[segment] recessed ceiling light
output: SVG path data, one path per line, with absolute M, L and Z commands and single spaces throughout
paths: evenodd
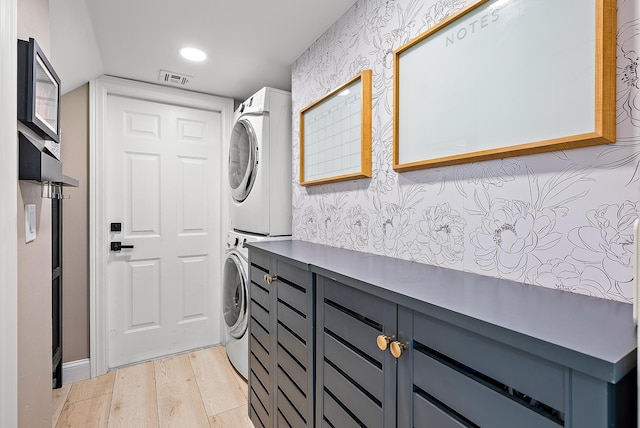
M 198 49 L 189 47 L 184 47 L 179 50 L 180 54 L 185 58 L 192 61 L 200 62 L 205 60 L 207 56 L 204 52 Z

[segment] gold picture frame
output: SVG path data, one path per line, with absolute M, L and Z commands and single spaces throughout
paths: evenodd
M 307 186 L 344 181 L 367 177 L 371 177 L 372 103 L 372 70 L 365 70 L 328 94 L 300 111 L 300 185 Z
M 614 0 L 572 0 L 565 2 L 550 0 L 509 0 L 481 0 L 454 14 L 394 51 L 393 100 L 393 169 L 399 172 L 604 144 L 615 143 L 616 5 Z

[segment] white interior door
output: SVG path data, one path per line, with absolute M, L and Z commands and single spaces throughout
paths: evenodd
M 113 232 L 108 225 L 109 241 L 134 246 L 107 253 L 105 282 L 107 367 L 111 368 L 221 342 L 218 261 L 221 238 L 219 231 L 221 207 L 220 176 L 222 145 L 221 113 L 108 94 L 107 98 L 104 149 L 104 167 L 105 217 L 109 223 L 121 223 L 121 232 Z

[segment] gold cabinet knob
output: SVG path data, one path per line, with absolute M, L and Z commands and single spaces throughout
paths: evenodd
M 264 274 L 264 277 L 263 277 L 266 283 L 270 285 L 276 280 L 277 280 L 277 276 L 274 274 Z
M 392 340 L 392 337 L 391 337 L 384 335 L 380 335 L 378 336 L 377 337 L 377 345 L 379 349 L 383 351 L 387 349 L 388 345 Z
M 396 359 L 400 357 L 403 353 L 406 348 L 406 345 L 398 341 L 393 341 L 390 345 L 390 351 L 391 353 Z

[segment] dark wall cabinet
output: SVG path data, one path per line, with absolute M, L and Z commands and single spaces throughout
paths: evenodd
M 255 427 L 315 427 L 426 428 L 472 427 L 571 428 L 636 427 L 636 389 L 635 346 L 630 339 L 624 358 L 607 365 L 593 355 L 576 354 L 573 349 L 541 341 L 539 337 L 526 336 L 423 301 L 415 302 L 404 295 L 381 289 L 356 277 L 357 267 L 346 277 L 344 269 L 360 259 L 364 270 L 372 257 L 351 252 L 330 260 L 325 256 L 327 251 L 340 253 L 345 250 L 320 250 L 311 244 L 300 246 L 306 251 L 292 251 L 291 244 L 256 244 L 251 250 L 251 292 L 250 415 Z M 566 298 L 592 313 L 573 316 L 579 323 L 582 316 L 595 316 L 600 323 L 619 323 L 605 302 L 604 314 L 593 314 L 592 303 L 596 309 L 600 302 L 580 296 L 552 293 L 551 297 Z M 394 274 L 427 286 L 429 276 L 416 275 L 403 269 L 396 269 Z M 632 333 L 633 327 L 625 322 L 617 327 L 620 335 Z M 488 299 L 493 310 L 499 310 L 498 298 Z M 599 337 L 608 346 L 618 346 L 605 337 Z M 540 302 L 533 299 L 528 304 L 538 307 Z M 628 308 L 614 304 L 613 310 Z M 483 290 L 484 294 L 492 295 L 492 290 Z M 566 326 L 556 325 L 560 332 Z M 586 338 L 574 337 L 577 342 Z
M 313 389 L 314 371 L 313 359 L 314 329 L 313 306 L 314 286 L 312 273 L 275 259 L 252 253 L 250 257 L 250 284 L 249 365 L 249 406 L 250 418 L 256 428 L 312 427 L 314 411 Z

